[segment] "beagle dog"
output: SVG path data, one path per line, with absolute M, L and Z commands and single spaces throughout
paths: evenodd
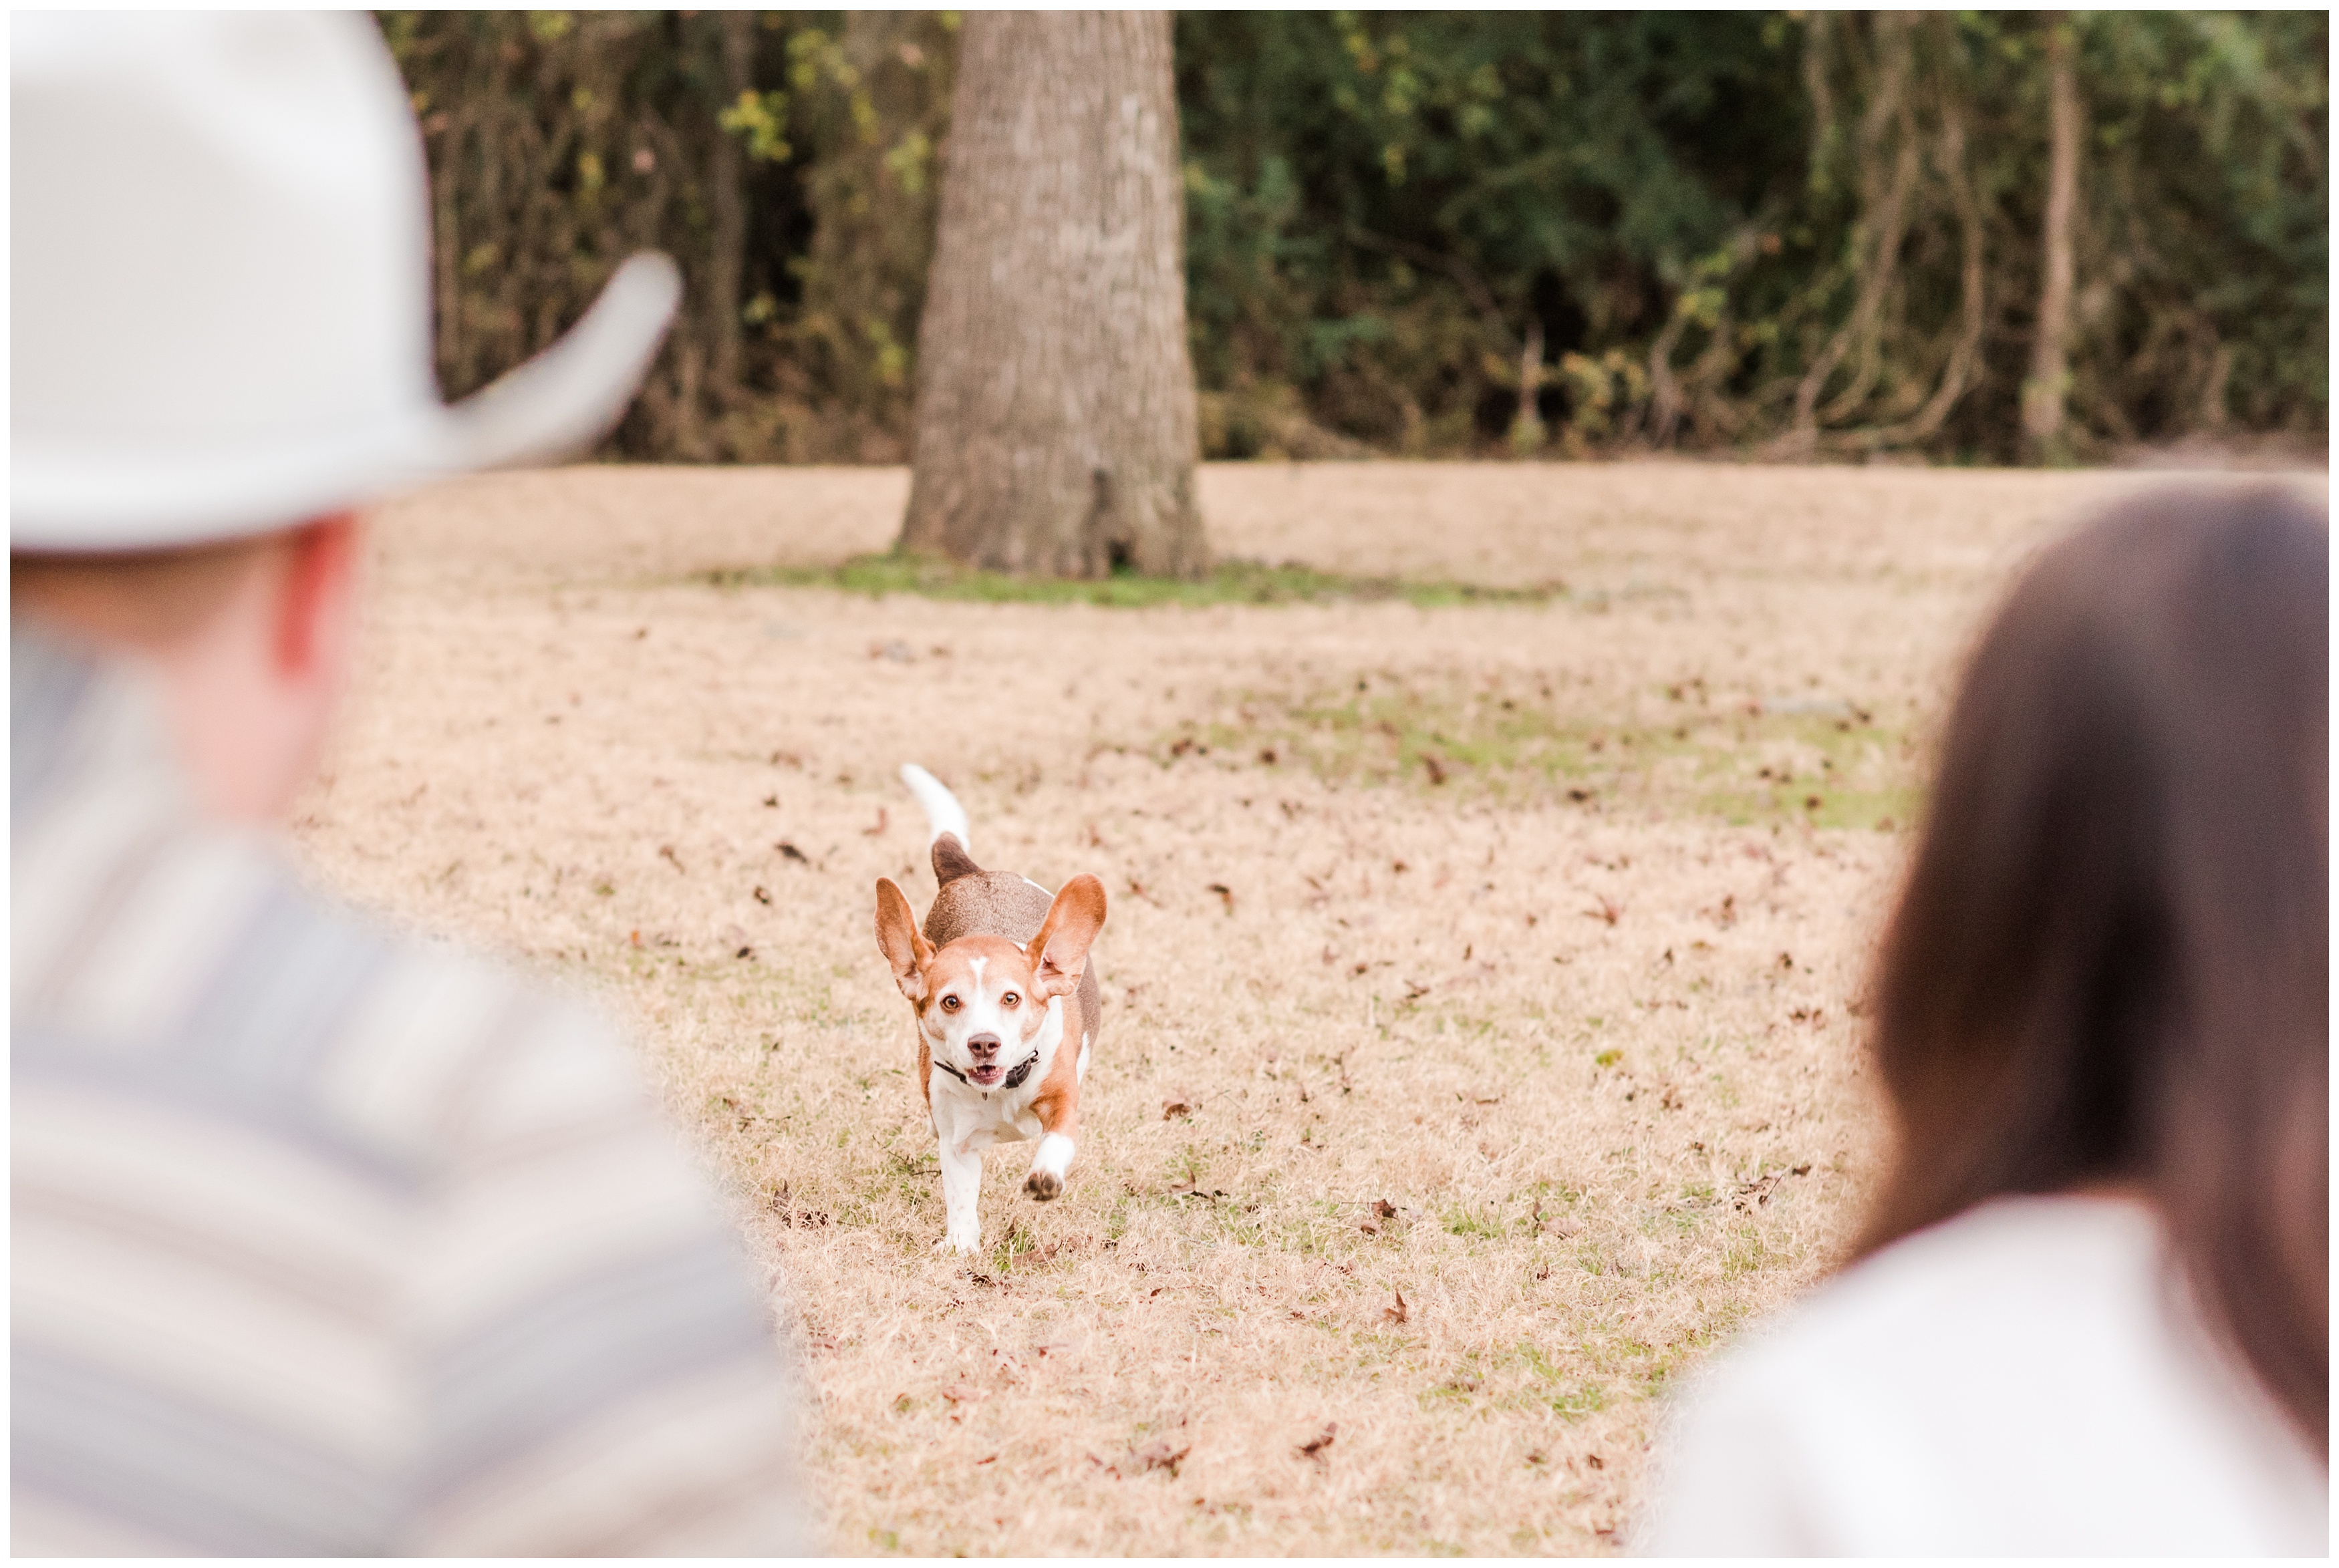
M 918 1082 L 938 1138 L 947 1228 L 936 1249 L 972 1255 L 980 1245 L 981 1151 L 996 1142 L 1039 1139 L 1024 1190 L 1041 1202 L 1059 1196 L 1076 1149 L 1079 1089 L 1100 1029 L 1100 991 L 1085 962 L 1108 912 L 1104 887 L 1094 875 L 1077 875 L 1054 895 L 1022 876 L 981 868 L 969 854 L 964 809 L 940 782 L 913 764 L 902 776 L 928 812 L 938 893 L 921 927 L 899 885 L 883 877 L 876 883 L 876 937 L 899 988 L 913 1008 L 919 1045 Z

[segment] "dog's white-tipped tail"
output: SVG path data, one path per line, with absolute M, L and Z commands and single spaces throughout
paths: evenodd
M 926 813 L 930 825 L 929 843 L 947 832 L 956 836 L 962 848 L 971 851 L 969 825 L 965 811 L 953 794 L 930 773 L 915 764 L 904 764 L 900 770 L 900 777 Z

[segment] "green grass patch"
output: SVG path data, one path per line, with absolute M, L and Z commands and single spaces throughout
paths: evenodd
M 1134 609 L 1164 606 L 1269 605 L 1353 601 L 1400 601 L 1425 607 L 1495 604 L 1542 605 L 1568 597 L 1564 585 L 1502 589 L 1465 583 L 1337 576 L 1291 564 L 1277 566 L 1241 560 L 1221 561 L 1201 578 L 1185 579 L 1120 574 L 1090 580 L 1030 577 L 975 568 L 933 557 L 876 553 L 831 567 L 722 568 L 698 575 L 698 579 L 718 587 L 775 586 L 826 588 L 879 598 L 893 595 L 984 603 L 1079 604 Z
M 1500 1217 L 1479 1208 L 1456 1207 L 1448 1209 L 1443 1217 L 1444 1228 L 1448 1234 L 1467 1238 L 1500 1238 L 1507 1230 Z
M 1909 824 L 1918 805 L 1914 766 L 1903 732 L 1847 705 L 1841 713 L 1726 709 L 1673 703 L 1627 717 L 1591 716 L 1569 709 L 1564 695 L 1530 678 L 1466 683 L 1456 677 L 1380 676 L 1306 691 L 1221 693 L 1213 716 L 1157 737 L 1149 750 L 1165 766 L 1188 759 L 1300 768 L 1336 783 L 1487 794 L 1508 800 L 1557 797 L 1592 810 L 1621 806 L 1720 818 L 1741 826 L 1799 822 L 1818 827 L 1891 830 Z
M 1545 1347 L 1525 1341 L 1513 1346 L 1465 1352 L 1438 1378 L 1417 1390 L 1416 1404 L 1425 1410 L 1456 1403 L 1508 1412 L 1546 1411 L 1571 1421 L 1600 1411 L 1608 1403 L 1609 1390 L 1597 1375 L 1587 1376 L 1584 1368 L 1568 1366 Z

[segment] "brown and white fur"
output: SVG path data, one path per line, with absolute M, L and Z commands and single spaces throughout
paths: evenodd
M 1040 1139 L 1024 1190 L 1041 1202 L 1059 1196 L 1076 1149 L 1079 1090 L 1101 1021 L 1097 982 L 1085 968 L 1089 950 L 1107 917 L 1104 888 L 1094 875 L 1077 875 L 1054 896 L 1020 874 L 981 869 L 967 852 L 965 814 L 953 796 L 923 770 L 905 765 L 902 775 L 927 810 L 933 833 L 930 853 L 940 889 L 921 930 L 900 887 L 883 877 L 876 883 L 876 939 L 917 1019 L 919 1085 L 938 1137 L 948 1231 L 936 1247 L 971 1255 L 980 1245 L 981 1151 L 995 1142 Z

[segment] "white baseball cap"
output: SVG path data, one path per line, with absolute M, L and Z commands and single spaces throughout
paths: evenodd
M 133 551 L 223 540 L 274 530 L 439 477 L 567 455 L 592 442 L 621 415 L 659 343 L 681 292 L 674 262 L 652 252 L 627 260 L 573 330 L 538 357 L 458 405 L 441 402 L 433 369 L 429 208 L 422 147 L 403 83 L 376 26 L 358 15 L 19 14 L 11 20 L 11 548 L 48 552 Z

